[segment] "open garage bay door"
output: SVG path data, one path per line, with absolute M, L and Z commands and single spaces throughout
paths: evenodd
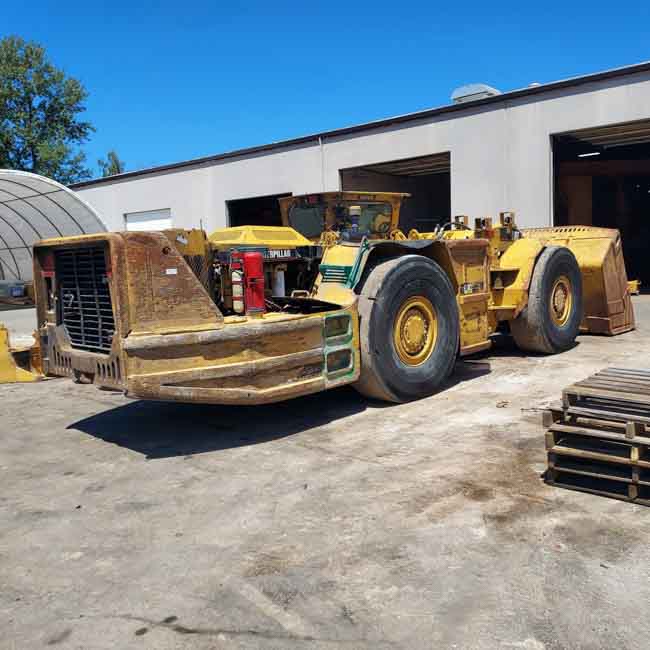
M 574 225 L 578 224 L 617 228 L 621 231 L 628 277 L 641 280 L 646 290 L 650 288 L 650 182 L 650 119 L 630 123 L 618 124 L 580 130 L 553 136 L 555 197 L 555 225 Z
M 227 201 L 228 226 L 232 227 L 248 225 L 265 226 L 282 226 L 281 214 L 278 199 L 291 195 L 291 193 L 279 194 L 232 200 Z
M 424 232 L 430 231 L 436 226 L 450 221 L 451 214 L 450 187 L 450 152 L 444 152 L 419 157 L 374 163 L 358 167 L 340 170 L 341 189 L 345 191 L 364 191 L 407 192 L 412 196 L 406 201 L 402 209 L 400 228 L 407 233 L 412 227 Z

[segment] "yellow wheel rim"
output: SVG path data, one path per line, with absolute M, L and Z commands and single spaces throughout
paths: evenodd
M 423 296 L 418 296 L 409 297 L 401 306 L 394 320 L 393 335 L 394 347 L 401 361 L 406 364 L 412 366 L 421 365 L 429 358 L 436 344 L 438 329 L 436 312 L 431 302 Z
M 570 281 L 566 276 L 562 275 L 556 279 L 552 289 L 549 308 L 551 317 L 554 323 L 559 326 L 564 326 L 567 322 L 571 314 L 573 299 L 572 286 Z

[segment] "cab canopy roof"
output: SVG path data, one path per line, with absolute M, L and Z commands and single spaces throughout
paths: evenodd
M 329 191 L 325 192 L 289 196 L 278 199 L 281 204 L 285 203 L 289 204 L 296 201 L 321 202 L 350 201 L 380 201 L 384 200 L 391 201 L 400 200 L 412 196 L 408 193 L 386 192 L 356 191 Z
M 315 193 L 300 195 L 295 195 L 284 197 L 278 199 L 280 205 L 282 218 L 284 224 L 290 223 L 288 218 L 290 208 L 295 205 L 314 204 L 335 204 L 339 202 L 381 202 L 390 203 L 394 210 L 400 206 L 403 200 L 411 196 L 407 193 L 383 192 L 351 191 L 330 191 L 328 192 Z
M 57 182 L 45 177 L 22 171 L 0 169 L 0 280 L 32 280 L 32 245 L 42 239 L 105 232 L 106 228 L 96 211 L 75 193 Z
M 312 243 L 293 228 L 282 226 L 255 226 L 247 225 L 220 229 L 213 232 L 209 237 L 209 241 L 216 247 L 261 246 L 268 248 L 294 248 L 300 246 L 308 246 Z

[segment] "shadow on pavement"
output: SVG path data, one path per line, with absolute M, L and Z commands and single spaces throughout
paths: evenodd
M 105 411 L 76 422 L 67 427 L 143 454 L 149 459 L 155 459 L 198 454 L 268 442 L 322 426 L 370 408 L 391 408 L 390 404 L 367 400 L 349 386 L 276 404 L 255 406 L 212 406 L 167 402 L 137 401 Z M 489 372 L 489 363 L 482 361 L 458 361 L 455 372 L 444 385 L 443 390 L 461 382 L 473 379 Z
M 523 350 L 518 348 L 512 337 L 506 334 L 499 334 L 492 337 L 492 347 L 484 353 L 478 353 L 488 355 L 493 358 L 502 357 L 545 357 L 549 354 Z M 580 344 L 580 339 L 578 338 L 569 349 L 577 348 Z M 600 335 L 582 334 L 579 336 L 598 336 Z

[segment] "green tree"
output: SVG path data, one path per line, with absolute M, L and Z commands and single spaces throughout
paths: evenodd
M 97 163 L 100 169 L 102 176 L 105 177 L 123 173 L 125 170 L 125 165 L 124 161 L 120 160 L 117 153 L 114 150 L 110 150 L 107 154 L 106 159 L 99 159 Z
M 90 123 L 79 119 L 80 114 L 85 111 L 86 90 L 78 80 L 68 76 L 50 63 L 43 48 L 38 43 L 28 42 L 17 36 L 9 36 L 0 40 L 0 167 L 34 172 L 68 184 L 91 177 L 90 171 L 84 166 L 85 156 L 79 148 L 94 130 Z

